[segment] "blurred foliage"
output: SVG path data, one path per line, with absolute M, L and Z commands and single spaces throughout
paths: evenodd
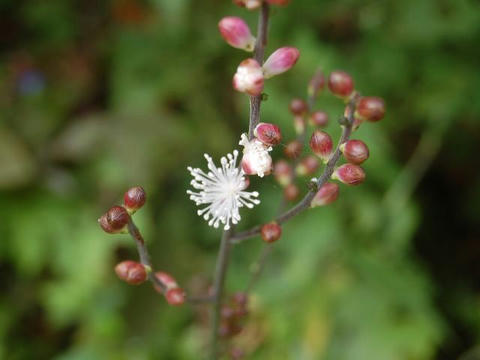
M 236 66 L 246 55 L 225 45 L 217 32 L 217 22 L 223 15 L 242 15 L 254 28 L 257 15 L 235 7 L 229 0 L 121 0 L 99 1 L 50 0 L 46 1 L 2 0 L 0 10 L 0 358 L 73 360 L 118 359 L 198 359 L 206 340 L 206 315 L 203 309 L 172 308 L 148 286 L 130 287 L 116 279 L 112 270 L 117 261 L 137 256 L 128 236 L 106 236 L 100 230 L 95 219 L 119 198 L 128 186 L 142 184 L 149 195 L 147 206 L 137 216 L 157 267 L 174 273 L 186 288 L 204 292 L 212 273 L 220 233 L 206 226 L 184 193 L 189 181 L 186 165 L 202 166 L 204 151 L 216 158 L 232 150 L 248 123 L 248 98 L 231 90 L 231 78 Z M 308 80 L 318 66 L 328 71 L 341 67 L 352 74 L 361 93 L 383 96 L 387 101 L 388 115 L 381 123 L 364 125 L 354 136 L 366 140 L 372 153 L 365 167 L 369 178 L 363 186 L 354 189 L 342 187 L 340 201 L 328 207 L 309 211 L 287 225 L 252 299 L 252 311 L 245 330 L 235 341 L 254 359 L 397 360 L 456 359 L 479 359 L 477 344 L 480 336 L 480 222 L 480 176 L 478 171 L 480 60 L 480 3 L 473 0 L 293 0 L 288 9 L 274 8 L 267 53 L 284 44 L 300 48 L 302 58 L 291 72 L 269 81 L 265 89 L 269 96 L 262 108 L 263 120 L 279 123 L 287 139 L 295 136 L 287 106 L 291 97 L 304 96 Z M 244 289 L 261 244 L 257 239 L 235 247 L 227 287 L 232 291 Z M 261 192 L 262 205 L 250 212 L 245 212 L 241 227 L 272 219 L 280 200 L 281 189 L 269 178 L 251 185 Z M 324 93 L 317 104 L 335 119 L 341 114 L 341 103 Z M 339 134 L 334 120 L 327 130 Z

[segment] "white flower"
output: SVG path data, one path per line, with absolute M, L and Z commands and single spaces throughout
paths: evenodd
M 257 175 L 262 177 L 267 174 L 271 171 L 272 163 L 272 159 L 269 153 L 272 149 L 272 147 L 266 146 L 260 141 L 255 138 L 250 141 L 246 135 L 247 134 L 242 134 L 239 144 L 244 146 L 242 162 L 242 168 L 246 174 L 251 175 Z
M 239 208 L 245 206 L 252 209 L 254 205 L 260 204 L 260 200 L 256 199 L 260 193 L 256 192 L 250 192 L 244 191 L 247 185 L 247 183 L 242 170 L 236 166 L 238 155 L 238 151 L 234 149 L 233 153 L 221 158 L 221 168 L 217 168 L 208 154 L 204 155 L 208 163 L 209 172 L 205 173 L 202 169 L 187 167 L 193 178 L 191 184 L 198 192 L 187 190 L 187 194 L 189 194 L 191 199 L 198 205 L 208 204 L 209 205 L 197 211 L 198 216 L 203 216 L 205 220 L 209 220 L 207 225 L 218 228 L 220 222 L 224 225 L 224 229 L 228 230 L 231 224 L 237 224 L 240 219 Z

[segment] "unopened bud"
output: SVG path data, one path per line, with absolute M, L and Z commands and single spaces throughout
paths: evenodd
M 276 180 L 280 185 L 284 187 L 291 183 L 293 179 L 293 172 L 292 168 L 288 162 L 284 160 L 280 160 L 275 163 L 274 168 L 274 176 Z
M 299 141 L 295 140 L 287 144 L 284 150 L 285 155 L 291 159 L 296 159 L 302 153 L 303 147 L 302 143 Z
M 233 0 L 234 3 L 239 6 L 247 8 L 249 10 L 253 10 L 258 8 L 261 6 L 262 0 Z
M 364 182 L 366 176 L 364 170 L 359 166 L 352 164 L 344 164 L 337 168 L 332 175 L 332 179 L 336 179 L 347 185 L 358 185 Z
M 145 204 L 146 200 L 146 194 L 143 188 L 139 186 L 135 187 L 133 187 L 128 190 L 124 195 L 124 204 L 126 209 L 129 213 L 133 213 L 139 209 Z
M 312 78 L 309 83 L 308 90 L 308 95 L 312 97 L 316 97 L 324 88 L 325 84 L 325 77 L 323 71 L 319 69 L 316 72 Z
M 321 187 L 315 195 L 311 202 L 311 207 L 325 206 L 333 202 L 338 198 L 339 192 L 339 186 L 334 183 L 327 182 Z
M 120 263 L 115 266 L 115 271 L 118 277 L 122 280 L 132 285 L 137 285 L 143 283 L 147 278 L 147 273 L 143 265 L 134 261 L 128 260 Z
M 126 232 L 126 228 L 130 217 L 127 211 L 124 207 L 120 206 L 114 206 L 108 210 L 108 212 L 101 216 L 98 221 L 103 230 L 108 233 L 117 233 Z
M 333 71 L 330 75 L 328 79 L 328 86 L 331 92 L 335 95 L 339 97 L 346 98 L 352 93 L 354 89 L 354 85 L 353 80 L 349 74 L 343 71 Z
M 378 97 L 361 97 L 357 104 L 356 111 L 356 115 L 357 115 L 364 120 L 372 122 L 375 122 L 380 120 L 384 117 L 385 113 L 385 104 L 383 99 Z
M 276 241 L 280 238 L 282 233 L 282 229 L 280 225 L 279 225 L 275 222 L 271 222 L 262 226 L 261 231 L 261 236 L 264 242 L 271 243 Z
M 295 116 L 294 119 L 294 127 L 295 131 L 297 134 L 298 135 L 302 134 L 305 130 L 306 124 L 305 125 L 305 120 L 303 116 Z
M 169 274 L 168 273 L 159 271 L 154 274 L 155 277 L 165 286 L 167 290 L 170 289 L 177 288 L 179 287 L 175 279 Z M 154 283 L 154 287 L 157 292 L 162 293 L 163 293 L 162 288 Z
M 218 25 L 221 35 L 230 46 L 236 48 L 251 52 L 255 46 L 255 37 L 251 33 L 250 29 L 243 19 L 238 17 L 230 16 L 222 18 Z
M 324 111 L 314 111 L 310 116 L 309 120 L 311 125 L 317 127 L 323 127 L 327 126 L 329 119 L 328 114 Z
M 241 138 L 240 145 L 244 146 L 243 155 L 241 163 L 242 168 L 245 174 L 250 175 L 257 175 L 260 177 L 270 174 L 272 166 L 272 159 L 269 152 L 273 148 L 269 147 L 266 147 L 263 143 L 256 139 L 249 140 L 245 134 L 242 134 Z
M 301 161 L 296 168 L 296 173 L 301 176 L 311 175 L 315 173 L 318 169 L 320 164 L 317 158 L 311 155 L 309 155 L 302 159 Z
M 166 301 L 171 305 L 176 306 L 182 305 L 185 301 L 185 294 L 184 290 L 178 287 L 174 288 L 172 288 L 167 290 L 165 296 Z
M 288 4 L 289 4 L 290 0 L 266 0 L 266 2 L 272 5 L 275 5 L 284 6 Z
M 279 127 L 273 124 L 267 123 L 259 123 L 254 130 L 254 136 L 264 144 L 268 146 L 274 146 L 280 143 L 282 137 L 281 132 Z
M 329 134 L 323 131 L 319 130 L 315 130 L 312 135 L 309 143 L 312 151 L 326 163 L 329 159 L 331 155 L 333 148 L 333 142 Z
M 304 115 L 308 110 L 308 106 L 306 102 L 302 99 L 298 98 L 293 98 L 295 99 L 292 99 L 289 105 L 289 109 L 292 114 L 295 115 Z
M 238 292 L 233 295 L 232 299 L 235 304 L 236 305 L 242 307 L 246 307 L 246 306 L 248 302 L 248 297 L 247 293 L 243 292 Z
M 285 199 L 289 201 L 293 201 L 297 199 L 300 194 L 299 188 L 295 185 L 295 184 L 291 183 L 285 187 L 284 190 L 284 195 Z
M 298 59 L 300 54 L 297 48 L 291 47 L 283 47 L 278 49 L 270 55 L 263 65 L 264 77 L 267 79 L 279 74 L 283 73 L 287 71 L 294 66 Z
M 369 150 L 367 146 L 363 141 L 359 140 L 350 140 L 341 146 L 341 149 L 346 160 L 350 163 L 358 165 L 362 163 L 368 159 L 369 155 Z
M 250 58 L 241 62 L 237 69 L 236 73 L 233 79 L 233 85 L 234 89 L 238 91 L 247 93 L 252 96 L 257 96 L 261 94 L 263 90 L 264 84 L 264 77 L 261 66 L 259 64 L 255 59 Z

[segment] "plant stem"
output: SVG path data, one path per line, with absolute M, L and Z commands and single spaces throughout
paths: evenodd
M 225 230 L 222 236 L 219 253 L 217 259 L 214 276 L 213 293 L 213 300 L 211 312 L 211 359 L 217 359 L 218 353 L 218 335 L 221 303 L 225 280 L 228 268 L 231 245 L 230 238 L 233 232 L 233 228 L 229 230 Z
M 265 48 L 267 41 L 268 30 L 269 14 L 269 3 L 263 2 L 261 10 L 259 16 L 256 42 L 254 52 L 254 57 L 261 66 L 263 63 Z M 256 126 L 260 120 L 260 109 L 262 98 L 262 94 L 250 97 L 250 107 L 249 130 L 249 139 L 253 139 L 253 133 Z

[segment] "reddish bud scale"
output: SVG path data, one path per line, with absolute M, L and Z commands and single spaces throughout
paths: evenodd
M 267 123 L 259 123 L 254 130 L 254 136 L 264 144 L 268 146 L 274 146 L 280 143 L 282 138 L 281 132 L 279 127 L 273 124 Z
M 298 197 L 300 193 L 299 189 L 295 184 L 291 183 L 285 187 L 284 191 L 284 195 L 285 199 L 289 201 L 293 201 L 298 198 Z
M 318 169 L 320 165 L 318 160 L 315 156 L 309 155 L 302 159 L 296 169 L 297 174 L 301 176 L 311 175 L 315 173 Z
M 218 25 L 219 29 L 221 35 L 228 44 L 235 48 L 238 48 L 247 51 L 253 51 L 255 44 L 255 39 L 252 35 L 250 30 L 248 26 L 243 19 L 238 17 L 230 16 L 221 19 Z
M 170 305 L 177 306 L 182 305 L 185 301 L 185 294 L 184 290 L 178 287 L 170 289 L 169 288 L 166 292 L 165 296 L 166 300 Z
M 361 97 L 357 104 L 356 111 L 356 115 L 360 117 L 363 120 L 374 122 L 381 120 L 385 114 L 385 104 L 383 99 L 378 97 Z
M 124 207 L 120 206 L 114 206 L 109 209 L 106 213 L 99 218 L 98 221 L 103 230 L 108 233 L 118 233 L 124 231 L 129 221 L 130 217 L 127 211 Z
M 293 178 L 293 172 L 292 168 L 288 162 L 284 160 L 280 160 L 275 163 L 274 170 L 274 176 L 277 181 L 280 185 L 284 187 L 291 183 L 291 182 Z
M 343 144 L 342 147 L 343 155 L 348 162 L 354 164 L 358 165 L 362 163 L 368 159 L 369 155 L 369 150 L 367 146 L 363 141 L 359 140 L 350 140 Z
M 284 150 L 285 155 L 291 159 L 296 159 L 302 153 L 303 147 L 302 143 L 296 140 L 287 144 Z
M 366 175 L 363 169 L 357 165 L 351 164 L 344 164 L 336 169 L 332 176 L 333 179 L 336 179 L 347 185 L 358 185 L 364 182 Z
M 268 243 L 272 243 L 276 241 L 280 238 L 282 233 L 282 229 L 280 225 L 279 225 L 275 222 L 271 222 L 262 226 L 261 231 L 261 236 L 263 240 L 264 241 Z
M 339 186 L 334 183 L 327 182 L 320 188 L 313 198 L 311 203 L 311 207 L 325 206 L 333 202 L 338 198 L 339 192 Z
M 349 74 L 343 71 L 333 71 L 330 75 L 328 79 L 328 86 L 331 92 L 335 95 L 344 98 L 348 97 L 352 93 L 354 89 L 354 85 L 353 80 Z
M 124 204 L 126 209 L 130 212 L 134 212 L 141 208 L 145 203 L 146 201 L 146 194 L 143 188 L 139 186 L 135 187 L 133 187 L 128 190 L 127 191 L 124 195 Z
M 310 116 L 309 121 L 312 126 L 319 127 L 323 127 L 327 126 L 329 119 L 328 114 L 324 111 L 314 111 Z
M 273 53 L 269 56 L 263 65 L 264 77 L 267 79 L 279 74 L 283 73 L 287 71 L 295 65 L 300 55 L 299 50 L 293 47 L 283 47 L 278 49 Z
M 329 134 L 323 131 L 319 130 L 315 130 L 312 135 L 309 144 L 312 151 L 326 163 L 329 159 L 331 155 L 333 148 L 333 142 Z
M 292 99 L 289 105 L 289 109 L 292 114 L 295 115 L 302 115 L 306 113 L 308 109 L 308 105 L 307 104 L 303 99 L 295 98 L 293 99 Z
M 120 263 L 116 265 L 115 270 L 118 277 L 122 280 L 132 285 L 137 285 L 143 283 L 147 278 L 147 273 L 143 265 L 134 261 L 128 260 Z
M 314 75 L 310 81 L 309 84 L 308 88 L 308 92 L 309 96 L 314 97 L 316 97 L 320 91 L 321 92 L 324 88 L 325 84 L 325 78 L 324 74 L 322 70 L 318 70 Z

